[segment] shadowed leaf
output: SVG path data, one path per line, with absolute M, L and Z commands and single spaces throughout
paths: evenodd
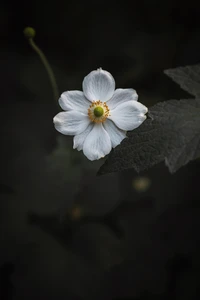
M 159 103 L 149 108 L 149 118 L 138 128 L 128 133 L 128 138 L 123 140 L 121 144 L 114 149 L 110 154 L 107 159 L 98 172 L 98 175 L 120 171 L 127 169 L 133 168 L 138 172 L 147 169 L 164 160 L 171 173 L 175 172 L 181 167 L 200 156 L 200 99 L 172 100 Z M 175 81 L 180 84 L 183 89 L 196 96 L 200 96 L 200 65 L 192 66 L 168 70 L 164 72 Z
M 167 75 L 174 81 L 180 85 L 182 89 L 186 91 L 192 95 L 196 96 L 197 98 L 200 97 L 200 64 L 195 65 L 189 66 L 188 66 L 165 70 L 164 73 Z

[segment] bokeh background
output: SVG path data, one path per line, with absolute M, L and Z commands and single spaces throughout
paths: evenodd
M 89 162 L 82 153 L 72 149 L 72 137 L 63 136 L 54 129 L 51 118 L 61 110 L 53 98 L 52 90 L 45 68 L 22 34 L 25 26 L 33 26 L 36 30 L 36 42 L 46 55 L 55 74 L 60 93 L 67 90 L 81 89 L 83 77 L 91 71 L 100 67 L 111 72 L 115 79 L 117 87 L 125 88 L 134 87 L 139 95 L 139 100 L 148 107 L 160 101 L 192 97 L 163 74 L 164 69 L 200 63 L 200 5 L 194 1 L 158 1 L 154 0 L 125 2 L 109 1 L 54 1 L 44 2 L 37 0 L 28 2 L 17 1 L 1 4 L 0 17 L 1 53 L 0 59 L 1 93 L 1 116 L 0 120 L 1 140 L 0 171 L 0 299 L 43 299 L 128 299 L 132 300 L 153 299 L 199 299 L 200 271 L 200 219 L 199 186 L 200 164 L 198 160 L 190 163 L 172 176 L 163 163 L 139 174 L 132 170 L 97 177 L 96 173 L 103 161 Z

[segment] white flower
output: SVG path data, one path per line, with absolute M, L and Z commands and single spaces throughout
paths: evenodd
M 97 160 L 105 156 L 123 140 L 126 136 L 126 132 L 134 129 L 141 125 L 146 118 L 145 114 L 147 113 L 148 109 L 142 104 L 138 102 L 138 95 L 134 89 L 115 89 L 115 83 L 114 79 L 110 73 L 101 69 L 93 71 L 86 76 L 83 81 L 83 91 L 69 91 L 62 93 L 60 98 L 59 103 L 64 112 L 60 112 L 54 117 L 53 121 L 56 129 L 63 134 L 68 135 L 74 135 L 74 149 L 83 150 L 84 155 L 90 160 Z

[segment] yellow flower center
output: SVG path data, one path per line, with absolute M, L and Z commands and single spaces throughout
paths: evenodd
M 109 115 L 110 110 L 109 109 L 106 103 L 107 102 L 102 102 L 99 100 L 97 101 L 93 101 L 89 108 L 88 109 L 88 115 L 91 121 L 97 123 L 101 123 L 105 121 Z

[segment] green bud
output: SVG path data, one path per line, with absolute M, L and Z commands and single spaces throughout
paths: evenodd
M 101 117 L 103 115 L 104 111 L 102 107 L 99 106 L 95 108 L 94 111 L 94 115 L 97 117 Z
M 25 37 L 28 38 L 34 38 L 36 33 L 34 28 L 30 27 L 26 27 L 23 31 Z

